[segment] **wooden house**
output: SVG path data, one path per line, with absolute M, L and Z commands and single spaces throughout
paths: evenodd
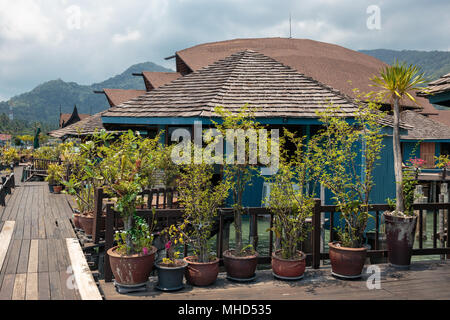
M 308 136 L 317 131 L 321 124 L 316 113 L 325 109 L 331 103 L 341 107 L 341 115 L 351 120 L 357 107 L 352 97 L 266 55 L 249 49 L 233 53 L 206 66 L 190 72 L 179 78 L 150 91 L 143 95 L 106 110 L 102 115 L 103 126 L 109 130 L 123 130 L 131 127 L 138 128 L 150 136 L 162 129 L 166 134 L 163 139 L 168 143 L 171 132 L 176 128 L 185 128 L 192 132 L 194 122 L 199 121 L 206 127 L 212 124 L 212 120 L 220 120 L 214 110 L 215 106 L 222 106 L 228 110 L 237 112 L 244 104 L 259 108 L 255 115 L 260 123 L 275 128 L 287 127 Z M 385 198 L 392 197 L 395 192 L 393 165 L 391 127 L 386 127 L 385 147 L 382 153 L 382 164 L 376 168 L 376 185 L 372 198 L 373 202 L 385 202 Z M 260 206 L 263 195 L 263 178 L 255 178 L 244 197 L 246 206 Z M 322 194 L 323 200 L 330 203 L 330 195 Z M 410 128 L 404 125 L 404 129 Z
M 75 123 L 86 118 L 90 116 L 89 114 L 79 114 L 76 105 L 75 105 L 73 110 L 71 114 L 66 114 L 60 113 L 59 128 L 63 128 Z
M 99 130 L 104 129 L 101 117 L 103 111 L 96 114 L 87 116 L 83 116 L 83 119 L 70 124 L 68 124 L 61 128 L 48 133 L 50 136 L 64 140 L 68 138 L 80 138 L 84 139 Z M 147 91 L 141 90 L 108 89 L 104 89 L 101 91 L 95 91 L 95 93 L 104 94 L 111 108 L 131 99 L 139 96 L 145 93 Z

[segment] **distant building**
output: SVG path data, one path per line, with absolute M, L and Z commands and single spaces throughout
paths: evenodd
M 8 134 L 0 134 L 0 146 L 4 146 L 11 143 L 12 136 Z
M 60 113 L 59 128 L 63 128 L 91 116 L 88 114 L 79 114 L 76 105 L 75 105 L 72 113 L 70 114 L 64 114 Z

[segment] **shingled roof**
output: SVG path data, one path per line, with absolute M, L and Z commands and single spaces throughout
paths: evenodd
M 168 83 L 181 77 L 181 73 L 175 72 L 152 72 L 144 71 L 142 73 L 146 87 L 147 91 L 150 91 Z
M 218 116 L 213 111 L 216 106 L 222 106 L 233 112 L 237 112 L 246 103 L 259 109 L 254 116 L 258 117 L 302 117 L 317 118 L 316 111 L 325 110 L 329 102 L 340 106 L 343 114 L 349 116 L 358 108 L 351 99 L 338 91 L 298 72 L 274 59 L 252 50 L 245 50 L 231 55 L 197 71 L 189 74 L 136 98 L 105 111 L 102 117 L 209 117 Z
M 378 89 L 371 86 L 371 78 L 379 73 L 381 69 L 387 65 L 383 62 L 371 56 L 333 44 L 306 39 L 278 38 L 258 38 L 254 39 L 237 39 L 201 44 L 176 52 L 177 62 L 177 70 L 181 72 L 195 71 L 216 61 L 224 58 L 236 52 L 251 49 L 273 58 L 303 74 L 308 76 L 349 96 L 354 97 L 353 89 L 357 88 L 362 92 L 370 92 Z M 429 114 L 434 112 L 435 108 L 424 97 L 417 97 L 417 104 L 423 108 L 422 112 Z M 417 108 L 417 105 L 406 99 L 401 103 L 410 108 Z
M 111 107 L 119 105 L 122 103 L 131 99 L 139 96 L 145 94 L 146 90 L 137 90 L 115 89 L 103 89 L 104 92 L 106 96 Z
M 408 131 L 408 135 L 402 135 L 400 139 L 407 140 L 423 140 L 450 139 L 450 127 L 440 122 L 434 120 L 428 117 L 422 115 L 414 111 L 406 110 L 401 113 L 401 120 L 413 126 L 413 129 Z
M 49 132 L 48 135 L 56 138 L 63 139 L 67 137 L 78 137 L 90 135 L 94 133 L 96 129 L 99 130 L 104 129 L 102 121 L 101 116 L 103 112 L 100 112 L 73 124 L 66 127 Z
M 428 96 L 446 92 L 450 92 L 450 73 L 449 73 L 436 80 L 429 83 L 426 92 L 420 92 L 419 95 L 424 96 Z
M 437 114 L 435 115 L 430 115 L 429 117 L 434 120 L 446 125 L 450 127 L 450 110 L 437 110 Z

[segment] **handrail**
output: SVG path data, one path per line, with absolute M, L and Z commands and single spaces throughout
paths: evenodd
M 15 188 L 15 178 L 14 173 L 11 173 L 10 175 L 6 177 L 2 177 L 2 182 L 0 186 L 0 205 L 4 207 L 6 206 L 6 197 L 7 195 L 12 193 L 12 189 Z
M 309 222 L 312 226 L 310 236 L 303 244 L 311 247 L 311 252 L 306 252 L 307 264 L 316 269 L 320 268 L 321 260 L 329 259 L 328 252 L 322 252 L 321 238 L 324 227 L 321 213 L 329 213 L 329 223 L 330 241 L 334 240 L 333 228 L 336 223 L 336 215 L 340 214 L 338 205 L 321 205 L 320 199 L 316 201 L 312 216 Z M 152 209 L 137 209 L 136 214 L 149 221 L 156 218 L 158 222 L 158 230 L 182 219 L 183 213 L 183 208 L 163 208 L 160 203 L 157 209 L 154 204 L 147 207 Z M 375 246 L 367 251 L 369 257 L 387 256 L 387 250 L 381 249 L 379 236 L 381 232 L 380 228 L 381 214 L 386 211 L 390 211 L 391 207 L 387 204 L 370 204 L 369 209 L 375 220 Z M 114 231 L 122 228 L 119 213 L 115 212 L 112 203 L 107 203 L 106 208 L 105 231 L 104 235 L 105 241 L 105 252 L 114 246 Z M 256 208 L 245 208 L 246 213 L 250 216 L 250 238 L 257 251 L 258 245 L 258 217 L 265 216 L 269 218 L 271 228 L 274 222 L 274 215 L 268 208 L 258 207 Z M 224 238 L 225 219 L 233 217 L 233 208 L 219 208 L 216 223 L 216 227 L 218 239 L 216 253 L 223 264 L 222 255 L 223 248 L 228 244 Z M 419 248 L 413 250 L 413 255 L 423 255 L 450 254 L 449 227 L 446 235 L 447 239 L 445 247 L 438 248 L 435 240 L 432 248 L 423 248 L 423 225 L 418 223 L 419 233 Z M 424 210 L 432 211 L 435 216 L 432 222 L 437 223 L 436 216 L 440 210 L 446 210 L 448 219 L 450 219 L 450 203 L 425 203 L 423 204 L 414 204 L 413 209 L 421 215 Z M 273 231 L 269 229 L 269 254 L 265 256 L 259 256 L 258 263 L 269 265 L 274 248 L 275 237 Z M 112 281 L 112 273 L 109 266 L 109 258 L 105 253 L 105 282 Z M 96 193 L 98 203 L 102 203 L 104 197 L 102 189 L 98 189 Z M 186 244 L 184 250 L 185 255 L 189 252 Z

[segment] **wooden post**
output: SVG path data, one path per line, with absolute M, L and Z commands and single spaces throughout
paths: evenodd
M 312 220 L 312 230 L 313 234 L 312 239 L 312 266 L 315 270 L 320 268 L 320 256 L 321 252 L 320 248 L 321 238 L 321 201 L 316 199 L 315 203 Z
M 103 188 L 97 188 L 94 193 L 95 201 L 94 221 L 93 222 L 93 242 L 98 245 L 100 238 L 102 213 L 103 195 Z
M 422 235 L 426 241 L 427 235 L 426 231 L 427 227 L 426 219 L 427 215 L 427 214 L 426 210 L 422 215 L 422 219 L 418 219 L 418 226 L 416 229 L 416 239 L 420 238 L 419 237 L 419 230 L 423 227 L 423 231 Z M 427 197 L 424 196 L 423 190 L 423 186 L 421 185 L 417 185 L 416 187 L 415 194 L 416 194 L 415 198 L 414 203 L 427 203 Z M 418 210 L 417 209 L 414 213 L 418 215 Z
M 105 243 L 104 266 L 104 276 L 105 282 L 112 282 L 112 278 L 113 276 L 109 259 L 107 252 L 109 249 L 113 247 L 114 241 L 114 224 L 115 214 L 113 210 L 113 204 L 108 202 L 106 209 L 106 222 L 105 239 Z
M 253 247 L 256 251 L 258 244 L 258 231 L 257 214 L 253 214 L 251 215 L 250 216 L 250 245 L 251 243 Z
M 445 248 L 444 235 L 444 222 L 445 212 L 442 208 L 440 211 L 439 209 L 439 236 L 440 240 L 441 248 Z M 441 183 L 441 192 L 439 196 L 439 202 L 442 203 L 447 203 L 448 201 L 448 187 L 447 183 Z M 441 255 L 441 260 L 445 260 L 445 255 Z

